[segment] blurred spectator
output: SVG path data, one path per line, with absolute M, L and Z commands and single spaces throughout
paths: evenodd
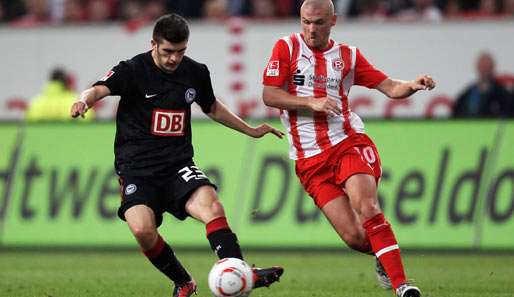
M 228 7 L 228 0 L 208 0 L 204 3 L 203 12 L 203 16 L 208 19 L 215 20 L 220 20 L 225 18 L 229 16 Z
M 85 2 L 85 13 L 86 17 L 89 21 L 98 22 L 103 22 L 111 20 L 113 18 L 115 5 L 114 1 L 104 0 L 89 0 Z
M 224 19 L 228 16 L 236 16 L 253 17 L 262 19 L 291 17 L 299 15 L 299 7 L 303 0 L 0 0 L 0 22 L 11 22 L 16 26 L 37 26 L 46 24 L 87 22 L 126 21 L 126 26 L 133 31 L 152 22 L 159 16 L 173 11 L 187 18 L 195 18 Z M 472 19 L 514 17 L 514 0 L 333 0 L 337 15 L 342 19 L 347 17 L 369 20 L 384 20 L 388 18 L 401 21 L 429 21 L 436 22 L 441 20 L 443 16 L 448 19 Z
M 388 0 L 390 1 L 386 1 L 386 3 L 388 7 L 388 11 L 389 15 L 394 15 L 400 11 L 408 8 L 412 8 L 413 7 L 412 0 Z M 359 1 L 361 0 L 357 0 L 355 1 Z
M 197 18 L 201 17 L 205 9 L 204 7 L 204 3 L 207 0 L 166 0 L 166 7 L 169 12 L 173 12 L 181 15 L 187 18 Z M 234 0 L 237 1 L 244 1 L 242 0 Z
M 493 18 L 501 16 L 500 10 L 499 7 L 499 3 L 495 0 L 480 0 L 477 9 L 472 10 L 465 13 L 464 15 L 469 18 Z
M 46 24 L 49 24 L 51 20 L 50 15 L 50 9 L 49 4 L 47 0 L 25 0 L 24 3 L 26 9 L 26 13 L 22 16 L 19 17 L 12 22 L 13 26 L 25 27 L 29 27 L 38 26 Z
M 276 16 L 281 17 L 290 17 L 296 15 L 297 6 L 299 6 L 298 4 L 299 0 L 277 0 L 275 1 L 276 9 Z
M 414 6 L 411 8 L 403 10 L 397 13 L 396 18 L 397 20 L 404 21 L 414 22 L 415 21 L 421 21 L 438 22 L 442 20 L 442 14 L 439 8 L 435 4 L 433 0 L 414 0 Z
M 120 2 L 120 10 L 119 14 L 121 19 L 124 20 L 131 20 L 140 19 L 144 17 L 143 8 L 142 2 L 138 0 L 128 0 Z
M 354 1 L 350 0 L 335 0 L 333 1 L 335 10 L 335 14 L 340 17 L 344 17 L 349 15 L 349 13 L 351 6 Z
M 497 80 L 495 72 L 495 63 L 494 59 L 490 53 L 484 52 L 479 55 L 476 64 L 477 76 L 477 81 L 468 86 L 458 97 L 454 105 L 453 112 L 453 117 L 499 117 L 507 114 L 508 104 L 508 94 L 505 88 Z
M 25 8 L 24 4 L 22 0 L 0 0 L 0 7 L 1 5 L 3 11 L 4 17 L 1 21 L 11 21 L 18 18 L 23 15 L 25 14 Z
M 4 8 L 2 3 L 0 3 L 0 22 L 5 21 L 6 17 L 4 12 Z
M 514 0 L 503 0 L 503 11 L 504 15 L 510 17 L 514 17 Z
M 511 117 L 514 117 L 514 74 L 503 74 L 497 76 L 497 79 L 501 85 L 505 88 L 508 94 L 507 107 L 507 115 Z
M 30 105 L 26 113 L 26 120 L 31 121 L 66 121 L 71 120 L 70 111 L 70 107 L 77 99 L 77 95 L 74 90 L 73 86 L 74 82 L 73 77 L 61 68 L 56 68 L 52 70 L 49 81 L 43 88 L 40 94 L 36 96 L 31 100 Z M 94 113 L 90 114 L 86 114 L 86 120 L 92 120 L 94 117 Z
M 245 16 L 259 18 L 282 17 L 290 17 L 295 15 L 299 15 L 299 9 L 300 3 L 304 0 L 228 0 L 228 11 L 230 16 Z M 344 0 L 348 2 L 352 0 Z
M 349 13 L 349 17 L 358 17 L 363 19 L 370 20 L 381 21 L 387 19 L 387 9 L 384 1 L 376 0 L 360 0 L 358 1 L 354 1 L 350 8 Z
M 228 0 L 227 7 L 228 12 L 230 16 L 247 16 L 250 14 L 249 11 L 249 6 L 248 1 L 242 0 Z
M 84 8 L 82 4 L 82 0 L 65 0 L 64 4 L 63 17 L 63 21 L 65 22 L 69 22 L 73 23 L 85 21 L 86 19 L 86 13 Z
M 145 18 L 146 18 L 152 21 L 152 22 L 156 20 L 161 16 L 167 13 L 166 8 L 166 6 L 163 0 L 150 0 L 145 4 L 144 9 Z
M 277 16 L 277 1 L 271 0 L 251 0 L 252 13 L 252 17 L 259 19 L 266 19 L 273 18 Z
M 497 1 L 495 0 L 481 0 L 480 3 L 479 13 L 483 14 L 485 16 L 496 16 L 499 14 L 499 10 Z
M 450 19 L 461 18 L 462 16 L 460 5 L 460 1 L 456 0 L 447 0 L 444 9 L 444 14 L 446 18 Z
M 63 20 L 64 10 L 64 6 L 65 0 L 48 0 L 48 7 L 50 18 L 52 22 L 57 23 L 61 22 Z

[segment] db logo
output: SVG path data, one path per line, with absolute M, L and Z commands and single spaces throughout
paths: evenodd
M 151 133 L 158 136 L 180 136 L 184 135 L 184 120 L 185 114 L 184 110 L 175 110 L 153 109 Z

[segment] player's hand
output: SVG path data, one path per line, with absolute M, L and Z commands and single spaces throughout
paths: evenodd
M 341 114 L 341 109 L 338 105 L 336 101 L 328 97 L 324 97 L 318 98 L 310 97 L 309 100 L 309 106 L 312 111 L 319 112 L 324 112 L 331 116 L 336 116 Z
M 423 76 L 419 76 L 413 83 L 412 89 L 415 91 L 424 90 L 432 90 L 436 86 L 435 82 L 432 78 L 431 76 L 425 75 L 421 75 Z
M 260 138 L 265 135 L 269 133 L 273 134 L 277 137 L 281 139 L 285 134 L 279 130 L 278 130 L 267 124 L 263 124 L 255 128 L 253 128 L 249 135 L 255 138 Z
M 79 117 L 80 115 L 83 119 L 85 116 L 86 111 L 87 113 L 88 107 L 85 103 L 81 101 L 77 101 L 72 105 L 70 113 L 73 118 Z

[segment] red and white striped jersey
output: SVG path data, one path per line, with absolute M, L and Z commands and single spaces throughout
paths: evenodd
M 327 96 L 337 101 L 343 113 L 338 116 L 330 116 L 322 112 L 313 112 L 305 110 L 281 110 L 281 120 L 288 132 L 288 137 L 290 145 L 289 155 L 291 159 L 302 159 L 316 155 L 340 142 L 354 133 L 364 133 L 364 125 L 359 116 L 349 109 L 348 96 L 352 84 L 373 88 L 387 78 L 385 74 L 375 68 L 363 57 L 358 49 L 354 47 L 336 43 L 331 39 L 328 48 L 322 51 L 310 48 L 303 39 L 302 34 L 298 33 L 280 39 L 276 42 L 270 59 L 263 74 L 263 85 L 280 87 L 293 95 L 303 97 L 313 96 L 317 98 Z

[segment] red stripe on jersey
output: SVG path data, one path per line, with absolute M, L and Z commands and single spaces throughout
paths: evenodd
M 326 85 L 328 77 L 327 76 L 327 62 L 324 56 L 323 52 L 317 51 L 313 51 L 315 59 L 315 66 L 314 89 L 314 98 L 326 97 L 327 95 Z M 328 125 L 327 114 L 323 112 L 314 112 L 314 121 L 316 136 L 316 141 L 321 150 L 325 150 L 331 147 L 331 143 L 328 136 Z
M 302 159 L 305 155 L 300 142 L 300 138 L 297 126 L 297 110 L 288 110 L 290 127 L 293 145 L 297 151 L 297 158 Z M 290 76 L 291 76 L 296 74 L 297 68 L 297 63 L 299 52 L 299 41 L 296 35 L 294 34 L 290 36 L 292 43 L 292 49 L 290 71 Z M 296 86 L 293 81 L 290 77 L 288 87 L 289 93 L 294 96 L 297 96 Z
M 352 57 L 351 50 L 349 47 L 341 45 L 340 48 L 340 55 L 342 60 L 350 63 L 346 63 L 342 71 L 341 76 L 342 79 L 341 86 L 339 89 L 339 94 L 341 97 L 342 102 L 343 124 L 343 129 L 345 134 L 349 136 L 355 133 L 354 129 L 351 127 L 349 105 L 348 98 L 345 93 L 344 84 L 343 82 L 346 76 L 351 71 L 352 63 Z

